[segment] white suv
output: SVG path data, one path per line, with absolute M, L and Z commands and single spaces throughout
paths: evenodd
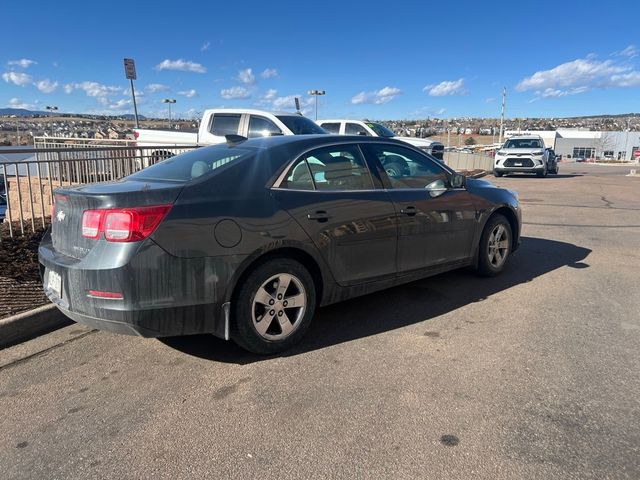
M 513 136 L 506 141 L 501 149 L 497 151 L 495 156 L 494 175 L 500 178 L 503 174 L 510 173 L 535 173 L 538 177 L 543 177 L 550 173 L 557 173 L 557 164 L 550 165 L 548 152 L 541 137 L 536 135 L 525 135 L 521 136 Z
M 420 149 L 441 161 L 443 161 L 444 145 L 437 141 L 412 137 L 402 137 L 398 136 L 391 130 L 380 123 L 354 120 L 335 119 L 333 120 L 317 120 L 316 123 L 330 133 L 344 135 L 359 135 L 392 138 L 402 141 Z

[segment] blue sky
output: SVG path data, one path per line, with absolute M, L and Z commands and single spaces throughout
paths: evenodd
M 132 113 L 128 84 L 123 72 L 122 59 L 127 56 L 136 59 L 139 112 L 151 116 L 166 116 L 167 110 L 160 100 L 167 97 L 178 99 L 173 109 L 188 117 L 211 107 L 252 107 L 293 111 L 293 95 L 300 95 L 305 112 L 311 114 L 312 99 L 305 94 L 310 89 L 324 89 L 328 93 L 320 99 L 319 116 L 379 119 L 476 116 L 499 117 L 502 86 L 508 90 L 507 117 L 551 117 L 640 111 L 640 2 L 528 2 L 526 9 L 514 2 L 317 2 L 172 2 L 170 6 L 145 2 L 103 2 L 95 9 L 91 3 L 69 0 L 55 4 L 40 2 L 6 2 L 3 6 L 3 46 L 0 50 L 0 106 L 42 109 L 46 105 L 57 105 L 62 112 Z

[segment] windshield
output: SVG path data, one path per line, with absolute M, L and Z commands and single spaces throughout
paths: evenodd
M 525 149 L 532 148 L 543 148 L 539 139 L 511 139 L 506 142 L 503 148 Z
M 325 134 L 329 133 L 309 119 L 299 115 L 278 115 L 277 117 L 293 134 L 297 135 L 320 134 Z
M 172 157 L 148 167 L 126 178 L 142 181 L 159 181 L 186 182 L 210 174 L 220 167 L 253 154 L 253 150 L 229 146 L 224 143 L 210 147 L 200 148 Z
M 367 123 L 365 124 L 375 132 L 377 136 L 382 137 L 388 137 L 386 138 L 394 137 L 396 136 L 394 132 L 385 126 L 378 123 Z

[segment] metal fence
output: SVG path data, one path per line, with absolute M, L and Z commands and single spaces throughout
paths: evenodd
M 0 149 L 0 223 L 0 239 L 24 234 L 48 226 L 53 193 L 56 188 L 104 181 L 115 180 L 138 171 L 148 166 L 177 154 L 196 148 L 195 146 L 165 145 L 160 146 L 138 147 L 134 145 L 110 146 L 98 146 L 88 143 L 75 144 L 61 143 L 48 143 L 46 149 L 41 143 L 32 149 Z

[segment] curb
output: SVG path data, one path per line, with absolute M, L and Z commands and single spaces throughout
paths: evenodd
M 0 320 L 0 348 L 7 347 L 50 331 L 58 327 L 73 323 L 53 304 L 43 306 L 5 318 Z

